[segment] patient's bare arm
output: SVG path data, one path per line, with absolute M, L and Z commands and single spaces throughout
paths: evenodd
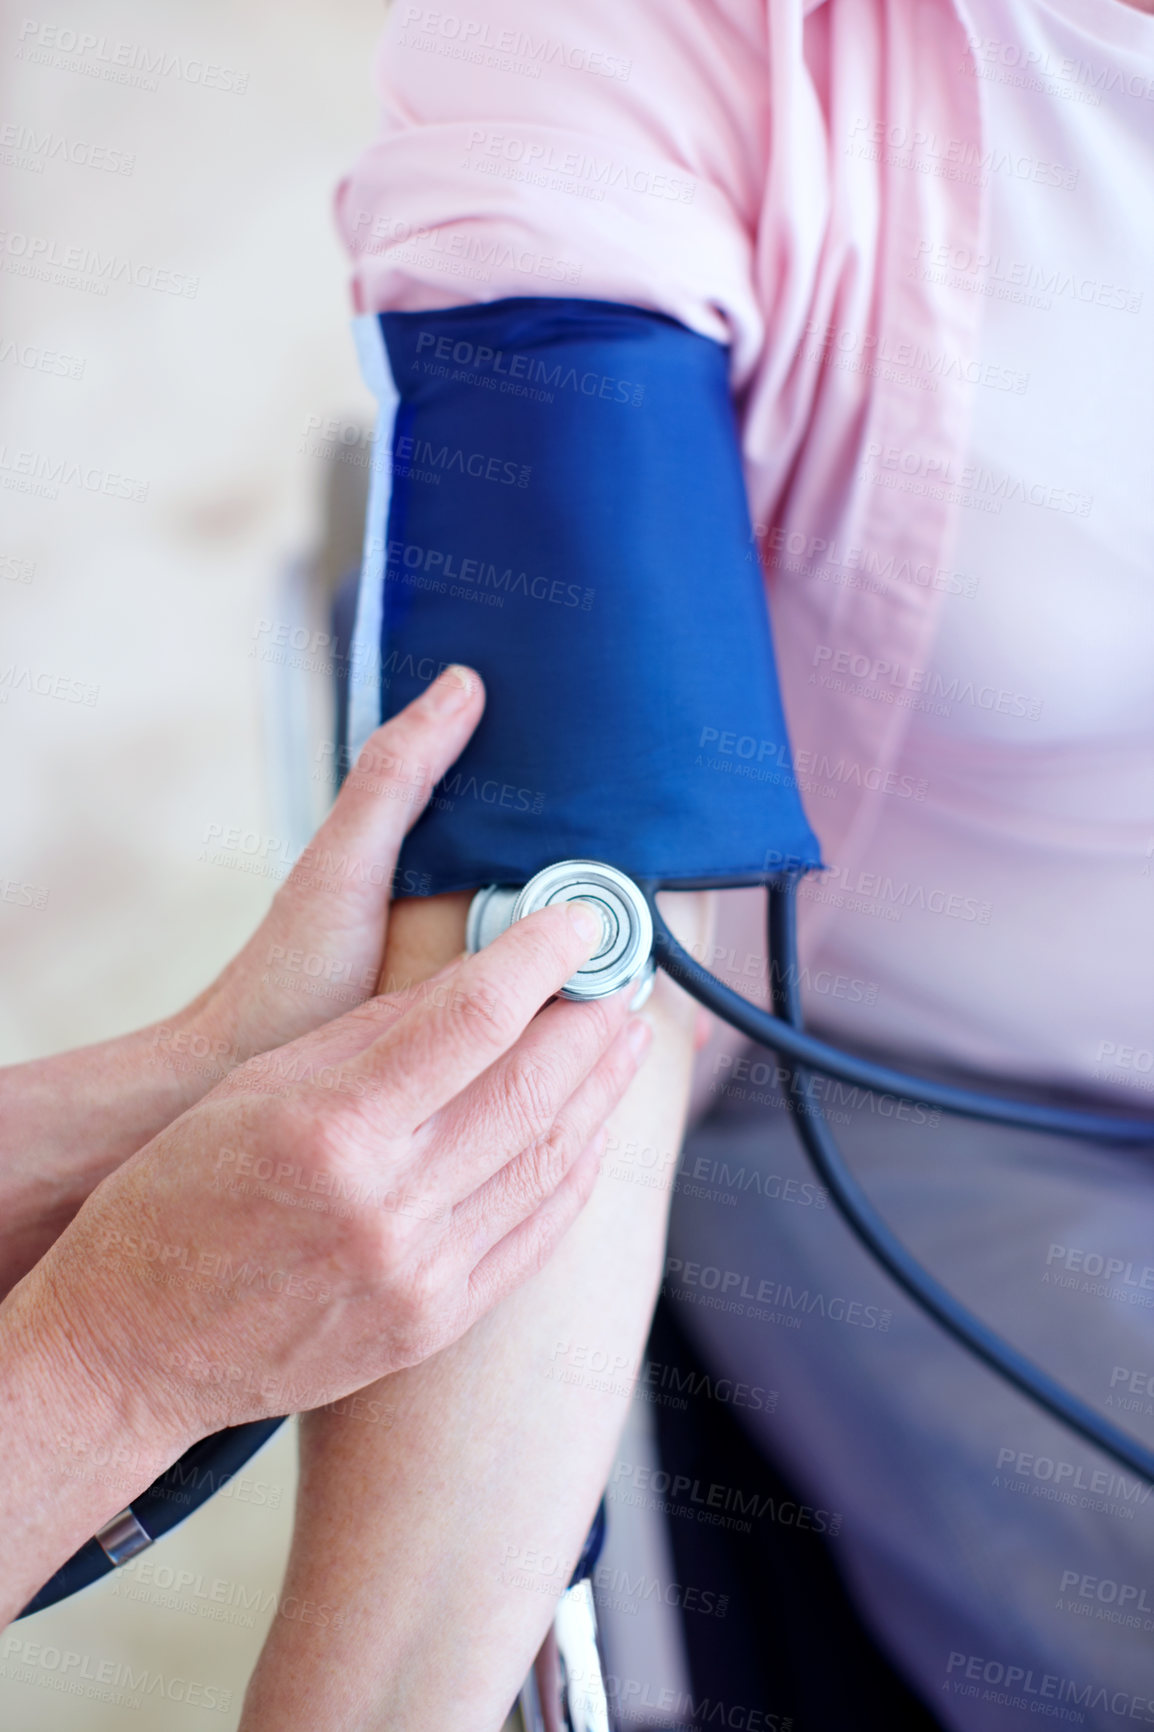
M 631 1144 L 656 1145 L 670 1179 L 683 1126 L 696 1022 L 694 1006 L 669 981 L 660 979 L 646 1013 L 655 1037 L 646 1065 L 610 1122 L 608 1148 L 594 1197 L 544 1269 L 445 1353 L 374 1387 L 355 1410 L 376 1420 L 326 1412 L 309 1416 L 302 1429 L 302 1480 L 286 1592 L 338 1610 L 326 1626 L 276 1621 L 250 1687 L 241 1732 L 365 1732 L 372 1727 L 398 1732 L 483 1732 L 500 1727 L 552 1616 L 601 1495 L 625 1412 L 624 1377 L 598 1378 L 582 1369 L 601 1354 L 632 1367 L 641 1356 L 662 1262 L 669 1188 L 632 1182 L 628 1174 L 654 1171 L 628 1158 Z M 389 934 L 384 978 L 427 975 L 462 947 L 467 896 L 398 905 Z M 684 942 L 705 939 L 708 898 L 682 894 L 662 899 Z

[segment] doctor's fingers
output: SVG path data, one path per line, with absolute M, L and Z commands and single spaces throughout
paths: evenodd
M 626 1022 L 631 989 L 589 1004 L 559 1001 L 547 1005 L 526 1029 L 516 1044 L 429 1121 L 423 1129 L 429 1138 L 438 1183 L 449 1202 L 456 1204 L 467 1198 L 522 1151 L 548 1137 L 591 1074 L 600 1065 Z M 615 1055 L 619 1067 L 638 1055 L 627 1042 Z M 637 1028 L 643 1036 L 647 1026 L 638 1019 Z M 588 1136 L 596 1129 L 596 1122 L 590 1122 Z
M 345 928 L 367 919 L 380 920 L 394 891 L 407 886 L 396 883 L 396 864 L 403 840 L 423 811 L 438 780 L 462 752 L 482 713 L 485 695 L 479 677 L 469 669 L 448 668 L 425 693 L 369 737 L 343 783 L 330 812 L 300 856 L 274 900 L 271 916 L 276 936 L 298 950 L 316 946 L 327 959 L 342 959 Z
M 483 709 L 483 687 L 471 671 L 450 669 L 422 697 L 370 737 L 329 814 L 280 887 L 258 929 L 193 1008 L 206 1033 L 243 1059 L 286 1043 L 376 992 L 392 895 L 428 887 L 397 877 L 397 859 L 404 835 L 420 815 L 436 782 L 465 745 Z
M 485 1314 L 502 1298 L 543 1268 L 592 1196 L 599 1174 L 606 1136 L 603 1130 L 581 1150 L 562 1182 L 532 1213 L 512 1228 L 477 1264 L 468 1280 L 467 1316 L 470 1324 Z
M 549 906 L 515 923 L 489 946 L 463 961 L 444 992 L 418 998 L 407 1014 L 348 1067 L 349 1073 L 361 1079 L 370 1093 L 379 1097 L 382 1129 L 396 1133 L 413 1132 L 505 1054 L 517 1042 L 536 1013 L 592 953 L 602 934 L 600 916 L 585 903 L 575 902 Z
M 483 712 L 485 692 L 480 677 L 470 669 L 452 665 L 422 694 L 366 740 L 313 844 L 333 848 L 357 845 L 391 867 L 404 837 L 421 814 L 436 783 L 462 752 Z
M 463 1260 L 468 1268 L 481 1264 L 510 1234 L 532 1218 L 567 1182 L 580 1162 L 603 1149 L 603 1127 L 635 1076 L 651 1038 L 649 1026 L 637 1018 L 621 1030 L 606 1053 L 560 1109 L 548 1127 L 454 1209 L 451 1233 L 463 1246 Z M 539 1242 L 532 1232 L 519 1242 L 523 1249 Z M 558 1205 L 561 1214 L 547 1217 L 555 1225 L 570 1205 L 564 1201 Z M 584 1180 L 578 1177 L 576 1190 L 581 1191 Z
M 400 1022 L 409 1010 L 425 1002 L 443 1002 L 452 989 L 451 982 L 464 960 L 463 954 L 427 979 L 390 994 L 373 997 L 308 1033 L 258 1054 L 232 1072 L 213 1091 L 218 1097 L 246 1093 L 256 1083 L 263 1093 L 286 1094 L 300 1087 L 304 1078 L 327 1089 L 340 1088 L 344 1076 L 343 1069 Z

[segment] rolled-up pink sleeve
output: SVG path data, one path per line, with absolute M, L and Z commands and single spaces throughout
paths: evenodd
M 763 321 L 753 288 L 753 254 L 765 176 L 767 80 L 763 9 L 747 0 L 676 6 L 660 0 L 461 0 L 451 13 L 410 0 L 396 0 L 375 68 L 382 104 L 382 128 L 338 190 L 340 228 L 355 260 L 354 295 L 357 311 L 415 311 L 522 296 L 570 296 L 623 302 L 668 314 L 695 331 L 732 345 L 735 381 L 747 374 L 761 342 Z

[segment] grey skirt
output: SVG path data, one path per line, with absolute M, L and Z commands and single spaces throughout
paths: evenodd
M 709 1114 L 688 1139 L 676 1177 L 664 1297 L 745 1432 L 806 1496 L 864 1620 L 944 1724 L 971 1732 L 1060 1722 L 1104 1729 L 1154 1722 L 1154 1492 L 1048 1418 L 960 1349 L 898 1291 L 854 1240 L 809 1169 L 786 1112 L 771 1055 L 756 1052 L 730 1070 Z M 1146 1157 L 957 1119 L 828 1082 L 824 1107 L 848 1157 L 892 1227 L 953 1292 L 1044 1367 L 1147 1444 L 1154 1444 L 1154 1169 Z M 662 1400 L 661 1371 L 649 1366 L 650 1399 Z

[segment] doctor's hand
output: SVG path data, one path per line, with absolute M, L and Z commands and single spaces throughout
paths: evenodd
M 427 887 L 396 879 L 397 859 L 405 836 L 422 812 L 435 785 L 462 752 L 485 707 L 482 683 L 474 671 L 452 665 L 414 702 L 370 736 L 344 781 L 332 810 L 280 889 L 257 932 L 204 993 L 181 1015 L 168 1043 L 174 1062 L 189 1054 L 224 1068 L 297 1038 L 374 994 L 383 956 L 391 895 L 422 895 Z
M 587 904 L 545 908 L 417 989 L 372 1001 L 309 1036 L 245 1064 L 101 1183 L 57 1242 L 0 1306 L 0 1397 L 6 1413 L 6 1489 L 0 1486 L 0 1554 L 25 1594 L 196 1439 L 222 1426 L 328 1403 L 442 1349 L 545 1261 L 594 1188 L 606 1118 L 636 1073 L 649 1030 L 627 1010 L 628 991 L 595 1003 L 549 1002 L 600 941 L 601 922 Z M 76 1467 L 86 1460 L 124 1463 L 121 1477 L 105 1471 L 77 1507 Z
M 183 1011 L 161 1023 L 101 1044 L 0 1071 L 0 1295 L 26 1272 L 58 1235 L 99 1181 L 248 1058 L 294 1040 L 370 997 L 376 991 L 399 849 L 438 780 L 462 751 L 483 711 L 484 691 L 476 673 L 450 666 L 419 699 L 369 738 L 322 827 L 279 890 L 260 928 L 213 984 Z M 419 893 L 422 885 L 401 885 L 400 892 Z

